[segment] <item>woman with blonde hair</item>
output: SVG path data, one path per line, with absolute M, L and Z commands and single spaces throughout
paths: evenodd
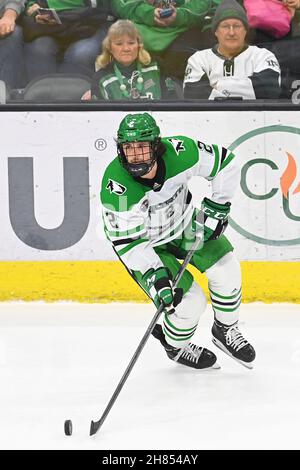
M 107 35 L 102 43 L 102 53 L 97 57 L 95 62 L 96 72 L 92 80 L 91 98 L 97 100 L 130 100 L 135 99 L 152 100 L 164 98 L 171 99 L 176 96 L 172 79 L 162 77 L 160 71 L 159 65 L 155 62 L 151 60 L 150 54 L 144 49 L 142 39 L 138 30 L 132 22 L 128 20 L 117 20 L 109 29 Z

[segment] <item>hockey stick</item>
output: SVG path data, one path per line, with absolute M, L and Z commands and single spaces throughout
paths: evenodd
M 102 425 L 114 404 L 126 381 L 129 375 L 142 351 L 147 341 L 150 336 L 152 331 L 164 309 L 164 305 L 161 304 L 155 314 L 135 352 L 123 375 L 112 396 L 100 419 L 97 421 L 91 421 L 90 430 L 90 435 L 94 435 L 99 429 Z M 182 276 L 194 253 L 196 249 L 200 248 L 200 242 L 204 242 L 202 238 L 198 236 L 186 256 L 174 280 L 173 288 L 176 288 Z

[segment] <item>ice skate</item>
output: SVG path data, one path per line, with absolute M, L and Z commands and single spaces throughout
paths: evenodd
M 216 320 L 215 319 L 212 329 L 212 334 L 213 336 L 212 340 L 214 344 L 218 347 L 224 352 L 243 365 L 247 368 L 252 369 L 253 367 L 253 362 L 256 356 L 255 351 L 251 344 L 245 339 L 239 330 L 237 322 L 232 325 L 228 326 Z
M 165 338 L 161 325 L 156 324 L 152 332 L 153 336 L 160 341 L 166 351 L 167 354 L 170 359 L 180 364 L 197 369 L 219 369 L 220 367 L 216 362 L 217 359 L 214 353 L 204 348 L 191 343 L 186 346 L 182 348 L 176 348 L 168 344 Z

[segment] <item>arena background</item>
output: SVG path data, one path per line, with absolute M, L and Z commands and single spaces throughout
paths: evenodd
M 103 235 L 99 199 L 99 190 L 103 171 L 116 154 L 115 138 L 118 124 L 127 111 L 43 111 L 8 111 L 1 113 L 0 206 L 1 243 L 0 248 L 0 300 L 37 300 L 54 301 L 61 300 L 89 302 L 128 301 L 147 301 L 146 297 L 129 277 L 124 267 L 117 261 L 109 244 Z M 236 154 L 241 166 L 241 181 L 233 202 L 230 224 L 226 234 L 234 245 L 242 266 L 244 301 L 283 302 L 300 302 L 300 131 L 297 111 L 188 111 L 152 111 L 164 136 L 188 135 L 208 144 L 217 143 L 231 148 Z M 190 188 L 197 203 L 209 190 L 209 184 L 201 179 L 193 179 Z M 198 274 L 191 268 L 197 280 L 207 293 L 205 276 Z

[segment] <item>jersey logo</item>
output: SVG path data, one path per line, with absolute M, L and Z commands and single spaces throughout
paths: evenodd
M 185 151 L 185 148 L 183 144 L 183 141 L 173 138 L 168 138 L 167 140 L 173 145 L 175 152 L 176 150 L 177 155 L 179 155 L 179 152 L 184 151 Z
M 126 192 L 127 188 L 115 181 L 111 179 L 110 178 L 106 187 L 110 192 L 110 193 L 114 193 L 118 195 L 122 195 Z
M 185 72 L 184 76 L 184 80 L 188 80 L 192 74 L 192 68 L 191 66 L 187 66 Z
M 148 288 L 150 288 L 154 285 L 156 278 L 155 274 L 151 276 L 146 280 L 146 284 Z
M 278 64 L 275 60 L 269 59 L 266 60 L 268 66 L 271 67 L 277 67 L 278 69 Z
M 156 191 L 160 190 L 162 185 L 159 183 L 155 182 L 153 186 L 153 190 Z
M 197 144 L 200 151 L 203 151 L 210 154 L 213 154 L 213 150 L 212 146 L 211 146 L 200 141 L 197 141 Z

